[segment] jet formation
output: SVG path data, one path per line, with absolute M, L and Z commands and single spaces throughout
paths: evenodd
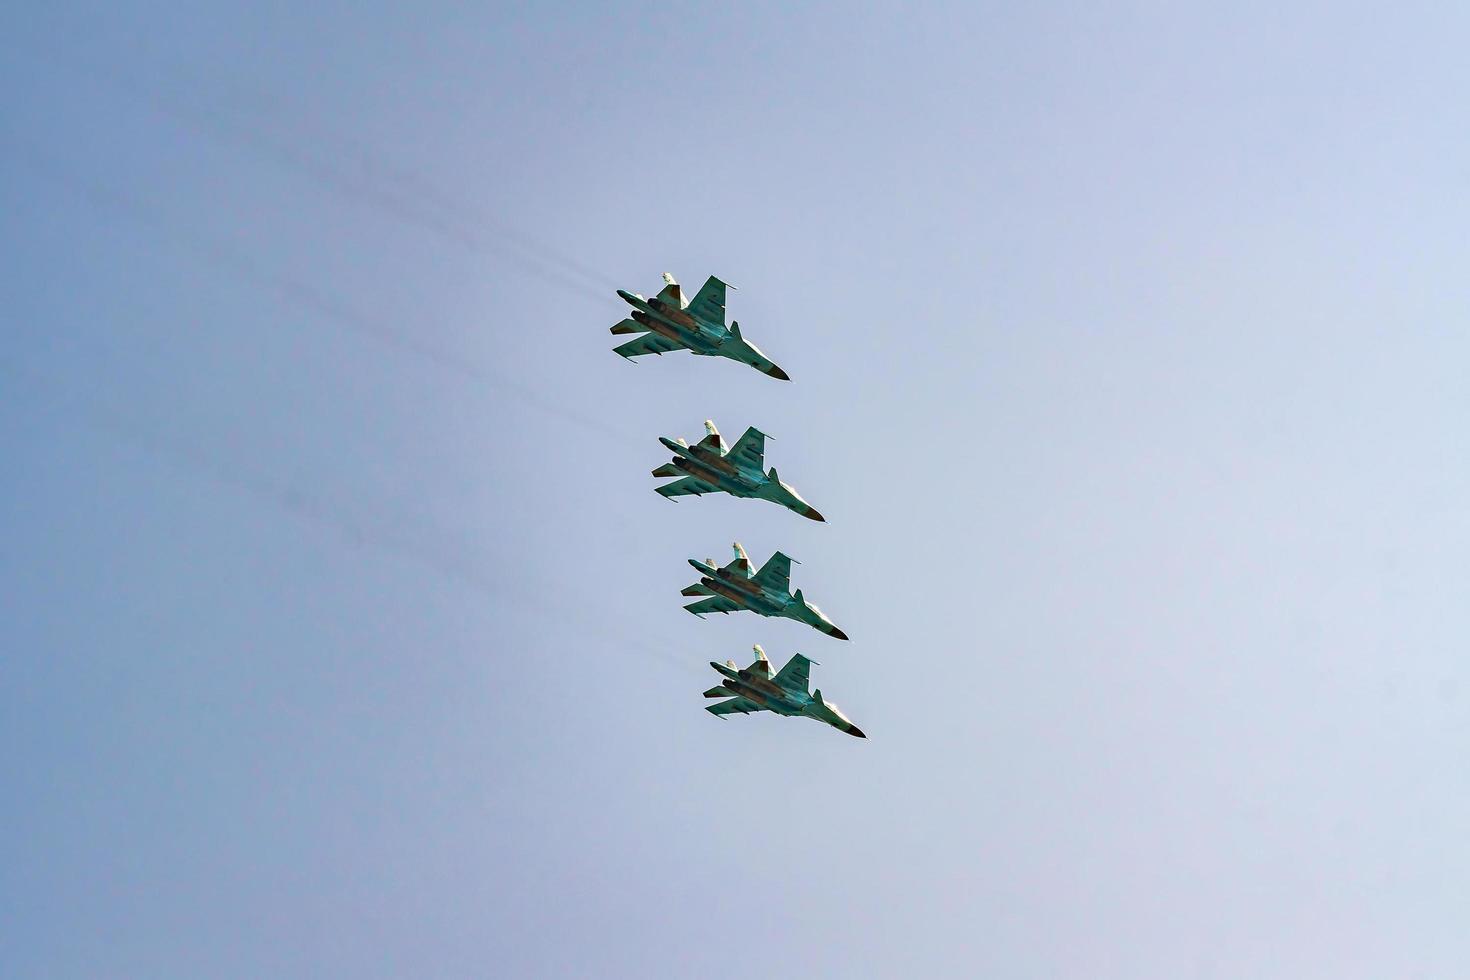
M 789 375 L 742 335 L 738 322 L 726 323 L 726 290 L 731 286 L 711 275 L 691 302 L 685 300 L 681 288 L 671 274 L 663 273 L 665 287 L 652 299 L 620 289 L 616 293 L 634 309 L 631 315 L 609 329 L 615 335 L 641 333 L 645 335 L 614 348 L 615 352 L 628 359 L 649 354 L 662 354 L 681 349 L 703 356 L 723 356 L 748 365 L 778 380 L 789 381 Z
M 743 547 L 737 542 L 733 546 L 735 558 L 727 566 L 715 567 L 713 558 L 702 562 L 689 558 L 689 564 L 702 574 L 699 582 L 683 589 L 681 594 L 687 597 L 698 596 L 710 597 L 685 606 L 686 610 L 698 616 L 715 612 L 727 614 L 734 611 L 747 610 L 763 616 L 788 618 L 808 625 L 836 639 L 848 640 L 847 634 L 839 628 L 814 604 L 806 601 L 800 589 L 791 594 L 789 579 L 792 558 L 778 551 L 757 571 L 752 573 L 752 565 Z
M 684 439 L 660 438 L 660 442 L 675 454 L 672 460 L 653 470 L 652 476 L 663 478 L 678 476 L 683 478 L 656 488 L 656 492 L 669 499 L 679 496 L 725 492 L 737 497 L 769 500 L 811 520 L 825 522 L 823 515 L 808 504 L 793 487 L 781 481 L 774 467 L 763 473 L 765 434 L 752 427 L 748 427 L 732 448 L 727 446 L 712 420 L 705 420 L 706 437 L 691 447 Z
M 758 658 L 747 669 L 739 669 L 732 659 L 723 664 L 711 660 L 710 665 L 725 678 L 720 685 L 704 692 L 705 698 L 729 698 L 719 703 L 707 706 L 706 710 L 717 716 L 768 711 L 788 717 L 807 717 L 822 722 L 857 738 L 866 738 L 864 732 L 852 723 L 834 703 L 825 700 L 820 690 L 809 692 L 809 669 L 813 661 L 797 653 L 773 677 L 770 663 L 762 647 L 758 644 L 753 647 Z
M 738 322 L 726 323 L 726 290 L 734 287 L 711 275 L 690 302 L 673 276 L 664 272 L 665 287 L 652 299 L 619 289 L 617 295 L 633 308 L 631 315 L 611 328 L 612 335 L 643 334 L 613 349 L 626 359 L 687 349 L 696 355 L 727 357 L 779 380 L 790 381 L 789 375 L 742 335 Z M 705 421 L 706 436 L 692 446 L 683 439 L 659 438 L 674 457 L 651 471 L 654 477 L 674 480 L 654 489 L 667 499 L 716 493 L 771 501 L 807 519 L 825 523 L 826 518 L 779 476 L 775 468 L 765 469 L 765 433 L 751 426 L 729 447 L 712 420 Z M 799 590 L 790 591 L 790 571 L 793 559 L 778 551 L 756 571 L 742 546 L 734 543 L 734 560 L 719 568 L 713 559 L 688 561 L 700 574 L 700 580 L 682 590 L 682 595 L 700 599 L 683 607 L 697 616 L 746 610 L 766 617 L 789 618 L 845 642 L 849 637 Z M 723 700 L 706 708 L 716 716 L 769 711 L 783 716 L 812 718 L 858 738 L 867 738 L 836 705 L 825 700 L 820 690 L 810 691 L 809 671 L 812 661 L 798 652 L 775 674 L 762 647 L 756 644 L 756 662 L 741 670 L 733 660 L 710 664 L 724 679 L 703 696 Z

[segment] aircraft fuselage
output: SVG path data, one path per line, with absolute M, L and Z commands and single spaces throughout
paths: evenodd
M 748 610 L 767 616 L 782 616 L 789 601 L 789 596 L 777 601 L 749 579 L 730 575 L 722 568 L 718 577 L 705 576 L 700 582 L 712 592 L 729 600 Z
M 788 692 L 767 680 L 761 683 L 752 678 L 737 678 L 724 680 L 721 684 L 734 695 L 740 696 L 776 713 L 790 716 L 803 714 L 803 709 L 811 700 L 808 696 L 797 702 L 796 692 Z
M 752 495 L 762 484 L 739 469 L 732 461 L 712 450 L 698 445 L 686 447 L 661 436 L 662 444 L 676 454 L 672 464 L 682 471 L 704 482 L 736 495 Z
M 702 562 L 691 559 L 690 564 L 703 575 L 699 583 L 714 594 L 730 600 L 742 608 L 767 616 L 784 616 L 788 607 L 794 600 L 788 595 L 775 596 L 765 591 L 752 578 L 731 572 L 729 568 L 714 568 Z
M 620 289 L 617 294 L 634 308 L 632 319 L 654 332 L 698 353 L 713 353 L 728 333 L 723 327 L 716 329 L 688 313 L 656 298 L 649 300 Z

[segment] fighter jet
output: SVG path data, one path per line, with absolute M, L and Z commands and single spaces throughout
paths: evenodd
M 748 668 L 740 671 L 732 659 L 723 665 L 712 661 L 711 666 L 726 678 L 721 685 L 704 692 L 705 698 L 731 698 L 718 704 L 707 706 L 706 710 L 719 717 L 735 713 L 753 713 L 766 710 L 788 717 L 804 716 L 823 722 L 857 738 L 866 738 L 864 732 L 851 723 L 836 705 L 825 700 L 819 690 L 809 693 L 809 667 L 812 661 L 800 654 L 794 655 L 781 670 L 772 676 L 770 663 L 762 647 L 758 644 L 753 647 L 758 659 Z
M 712 558 L 703 563 L 690 558 L 689 563 L 702 574 L 701 581 L 682 590 L 682 595 L 710 597 L 683 607 L 699 617 L 711 612 L 727 613 L 744 609 L 769 617 L 783 617 L 805 623 L 834 638 L 847 641 L 848 636 L 831 622 L 819 608 L 805 600 L 800 589 L 790 595 L 789 574 L 793 559 L 777 551 L 753 576 L 749 559 L 740 543 L 733 545 L 735 559 L 728 565 L 717 569 Z
M 719 355 L 747 364 L 768 375 L 783 381 L 790 380 L 786 372 L 770 360 L 753 344 L 744 339 L 737 321 L 726 326 L 726 289 L 732 287 L 711 275 L 691 303 L 685 300 L 679 285 L 670 273 L 663 273 L 665 286 L 653 300 L 621 289 L 616 293 L 633 308 L 632 316 L 609 328 L 614 335 L 645 333 L 640 337 L 613 349 L 626 358 L 686 349 L 703 356 Z
M 705 420 L 707 436 L 693 447 L 683 440 L 660 437 L 660 442 L 676 454 L 672 460 L 651 471 L 655 477 L 683 476 L 675 482 L 656 488 L 656 492 L 668 498 L 691 494 L 700 495 L 722 491 L 738 497 L 770 500 L 809 519 L 825 522 L 825 518 L 799 495 L 795 489 L 781 481 L 774 467 L 768 473 L 762 472 L 765 435 L 753 427 L 746 430 L 732 449 L 726 446 L 713 421 Z

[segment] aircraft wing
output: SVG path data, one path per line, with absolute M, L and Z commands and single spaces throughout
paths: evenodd
M 760 569 L 754 576 L 754 581 L 764 590 L 790 594 L 789 576 L 792 559 L 781 552 L 776 552 Z
M 694 477 L 686 477 L 656 488 L 657 493 L 669 498 L 681 495 L 699 495 L 707 493 L 716 492 L 717 488 L 703 482 Z
M 688 611 L 699 616 L 709 613 L 727 613 L 742 609 L 738 604 L 722 596 L 714 596 L 682 607 Z
M 648 354 L 661 354 L 686 348 L 656 333 L 650 332 L 633 340 L 614 348 L 614 352 L 626 358 L 631 358 Z
M 796 654 L 788 662 L 773 678 L 773 682 L 785 690 L 807 693 L 809 689 L 809 669 L 811 661 L 803 655 Z
M 763 470 L 764 466 L 763 456 L 764 452 L 765 434 L 752 427 L 747 429 L 740 438 L 729 451 L 728 457 L 738 464 L 758 470 Z
M 727 701 L 707 706 L 706 710 L 715 715 L 720 716 L 738 713 L 755 713 L 766 709 L 752 701 L 742 697 L 736 697 Z
M 690 314 L 701 319 L 723 325 L 726 321 L 726 294 L 727 284 L 711 276 L 701 288 L 687 309 Z

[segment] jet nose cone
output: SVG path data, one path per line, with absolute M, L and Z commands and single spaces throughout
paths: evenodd
M 839 628 L 832 626 L 828 632 L 829 635 L 837 639 L 846 641 L 850 639 L 845 632 Z
M 819 522 L 825 522 L 825 517 L 818 511 L 813 508 L 808 508 L 804 515 L 805 516 L 810 519 Z
M 790 377 L 783 369 L 773 364 L 771 369 L 765 373 L 774 378 L 784 381 L 789 381 Z
M 856 737 L 866 739 L 865 733 L 860 729 L 855 726 L 848 726 L 847 733 Z

